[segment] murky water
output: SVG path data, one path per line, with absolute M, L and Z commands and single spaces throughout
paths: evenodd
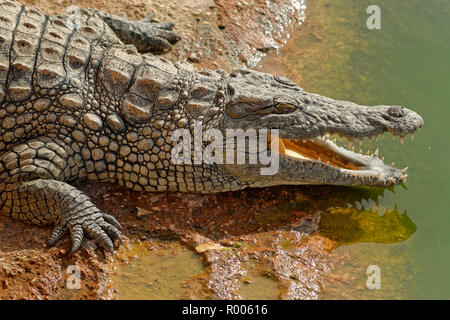
M 414 141 L 407 140 L 403 146 L 388 134 L 377 142 L 365 140 L 363 150 L 374 150 L 378 147 L 388 163 L 395 161 L 397 167 L 409 166 L 409 177 L 404 188 L 399 185 L 376 200 L 363 201 L 348 209 L 329 210 L 322 219 L 319 231 L 342 243 L 332 254 L 343 258 L 342 262 L 336 262 L 334 273 L 347 275 L 347 280 L 324 283 L 323 298 L 450 298 L 450 277 L 448 273 L 450 265 L 450 137 L 449 133 L 450 113 L 450 4 L 448 0 L 376 0 L 381 10 L 381 30 L 370 30 L 366 27 L 367 9 L 374 1 L 356 0 L 316 0 L 307 2 L 306 23 L 281 51 L 279 55 L 268 56 L 263 60 L 261 69 L 267 72 L 289 76 L 307 90 L 340 99 L 368 105 L 379 104 L 402 105 L 417 111 L 424 118 L 425 126 L 415 137 Z M 381 272 L 381 290 L 367 290 L 366 285 L 366 267 L 377 264 Z M 393 228 L 400 225 L 403 229 Z
M 172 299 L 180 299 L 187 296 L 189 290 L 187 284 L 188 281 L 204 272 L 204 268 L 202 260 L 191 251 L 175 242 L 146 241 L 144 242 L 135 242 L 131 246 L 135 259 L 126 265 L 122 265 L 117 269 L 115 275 L 111 278 L 117 293 L 113 294 L 115 299 L 153 300 Z

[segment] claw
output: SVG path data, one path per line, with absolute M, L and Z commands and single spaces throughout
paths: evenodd
M 107 223 L 108 222 L 102 222 L 104 223 L 100 224 L 101 228 L 105 231 L 112 240 L 119 240 L 120 243 L 123 243 L 120 233 L 120 232 L 116 227 L 112 225 Z
M 89 224 L 89 222 L 84 225 L 86 231 L 91 238 L 95 239 L 97 243 L 101 245 L 101 246 L 112 254 L 113 254 L 114 250 L 113 248 L 113 244 L 111 240 L 105 232 L 100 227 L 100 226 L 91 221 Z
M 72 245 L 71 253 L 73 253 L 79 249 L 82 243 L 83 237 L 83 229 L 81 225 L 75 225 L 72 229 L 71 231 Z
M 55 228 L 52 232 L 50 237 L 48 241 L 48 245 L 50 246 L 53 246 L 57 241 L 69 231 L 65 226 L 59 225 L 55 227 Z
M 76 221 L 80 216 L 80 212 L 76 213 L 66 221 L 58 224 L 52 232 L 48 244 L 50 246 L 54 245 L 60 238 L 70 231 L 72 242 L 72 246 L 71 253 L 76 252 L 81 246 L 85 233 L 94 240 L 106 250 L 113 254 L 114 248 L 113 240 L 119 240 L 121 245 L 123 242 L 119 229 L 122 228 L 120 224 L 113 216 L 96 211 L 90 214 L 89 216 L 85 215 L 86 219 L 81 223 Z
M 111 224 L 118 229 L 121 230 L 122 228 L 121 224 L 112 216 L 108 214 L 103 214 L 103 219 L 107 222 Z
M 148 15 L 142 19 L 140 20 L 143 22 L 152 22 L 152 19 L 154 14 L 152 13 Z

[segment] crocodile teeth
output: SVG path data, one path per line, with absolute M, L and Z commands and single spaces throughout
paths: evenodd
M 400 141 L 402 145 L 404 142 L 404 137 L 400 137 Z
M 408 170 L 408 167 L 405 167 L 405 168 L 401 170 L 403 174 L 404 173 Z
M 411 140 L 414 140 L 414 134 L 411 134 Z
M 374 153 L 374 156 L 378 157 L 379 153 L 379 150 L 378 147 Z

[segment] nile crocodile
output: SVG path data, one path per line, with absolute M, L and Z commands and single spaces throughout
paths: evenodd
M 219 192 L 284 184 L 311 184 L 388 186 L 404 182 L 405 171 L 386 164 L 376 155 L 363 155 L 339 146 L 327 137 L 333 133 L 350 140 L 376 136 L 387 131 L 401 137 L 411 134 L 423 125 L 422 117 L 410 110 L 399 106 L 360 106 L 354 103 L 335 100 L 307 92 L 288 79 L 242 68 L 230 74 L 220 70 L 197 69 L 188 64 L 176 64 L 155 53 L 168 51 L 180 38 L 171 31 L 173 24 L 152 22 L 151 18 L 133 21 L 93 9 L 81 9 L 75 15 L 67 14 L 50 17 L 37 8 L 23 6 L 11 0 L 0 0 L 0 199 L 1 210 L 8 216 L 39 225 L 56 225 L 49 239 L 49 246 L 70 232 L 74 252 L 79 248 L 85 233 L 109 251 L 113 251 L 113 241 L 120 238 L 120 225 L 115 218 L 100 211 L 85 194 L 69 183 L 82 179 L 115 183 L 139 191 Z M 197 123 L 204 129 L 217 129 L 224 133 L 228 129 L 279 129 L 279 149 L 271 151 L 279 154 L 279 169 L 274 175 L 261 175 L 259 170 L 262 164 L 174 163 L 170 154 L 176 143 L 170 138 L 175 129 L 184 129 L 193 134 Z

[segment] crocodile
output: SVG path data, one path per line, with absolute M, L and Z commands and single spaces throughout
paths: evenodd
M 243 68 L 228 74 L 224 71 L 196 68 L 187 63 L 173 63 L 160 54 L 168 51 L 181 38 L 172 31 L 173 24 L 153 21 L 150 16 L 137 22 L 94 9 L 79 9 L 75 15 L 69 13 L 50 16 L 35 7 L 28 7 L 11 0 L 0 0 L 0 207 L 4 214 L 27 223 L 53 227 L 48 243 L 51 247 L 66 234 L 71 236 L 73 253 L 79 248 L 85 236 L 94 240 L 107 251 L 113 252 L 116 241 L 121 241 L 120 224 L 114 217 L 103 212 L 81 191 L 71 184 L 77 181 L 97 181 L 113 183 L 138 191 L 159 192 L 169 191 L 207 193 L 232 191 L 250 187 L 265 187 L 277 185 L 322 184 L 349 186 L 389 186 L 405 182 L 405 171 L 386 164 L 376 154 L 364 155 L 339 145 L 329 137 L 335 134 L 346 140 L 369 138 L 388 132 L 402 138 L 413 133 L 423 125 L 423 119 L 412 110 L 399 106 L 361 106 L 351 102 L 337 100 L 307 92 L 289 79 Z M 279 170 L 271 175 L 261 175 L 259 170 L 264 164 L 237 163 L 173 163 L 172 152 L 178 142 L 171 137 L 176 130 L 184 130 L 194 135 L 198 125 L 203 129 L 228 130 L 269 129 L 278 131 L 278 137 L 265 134 L 266 141 L 278 141 L 278 147 L 267 150 L 279 157 Z

